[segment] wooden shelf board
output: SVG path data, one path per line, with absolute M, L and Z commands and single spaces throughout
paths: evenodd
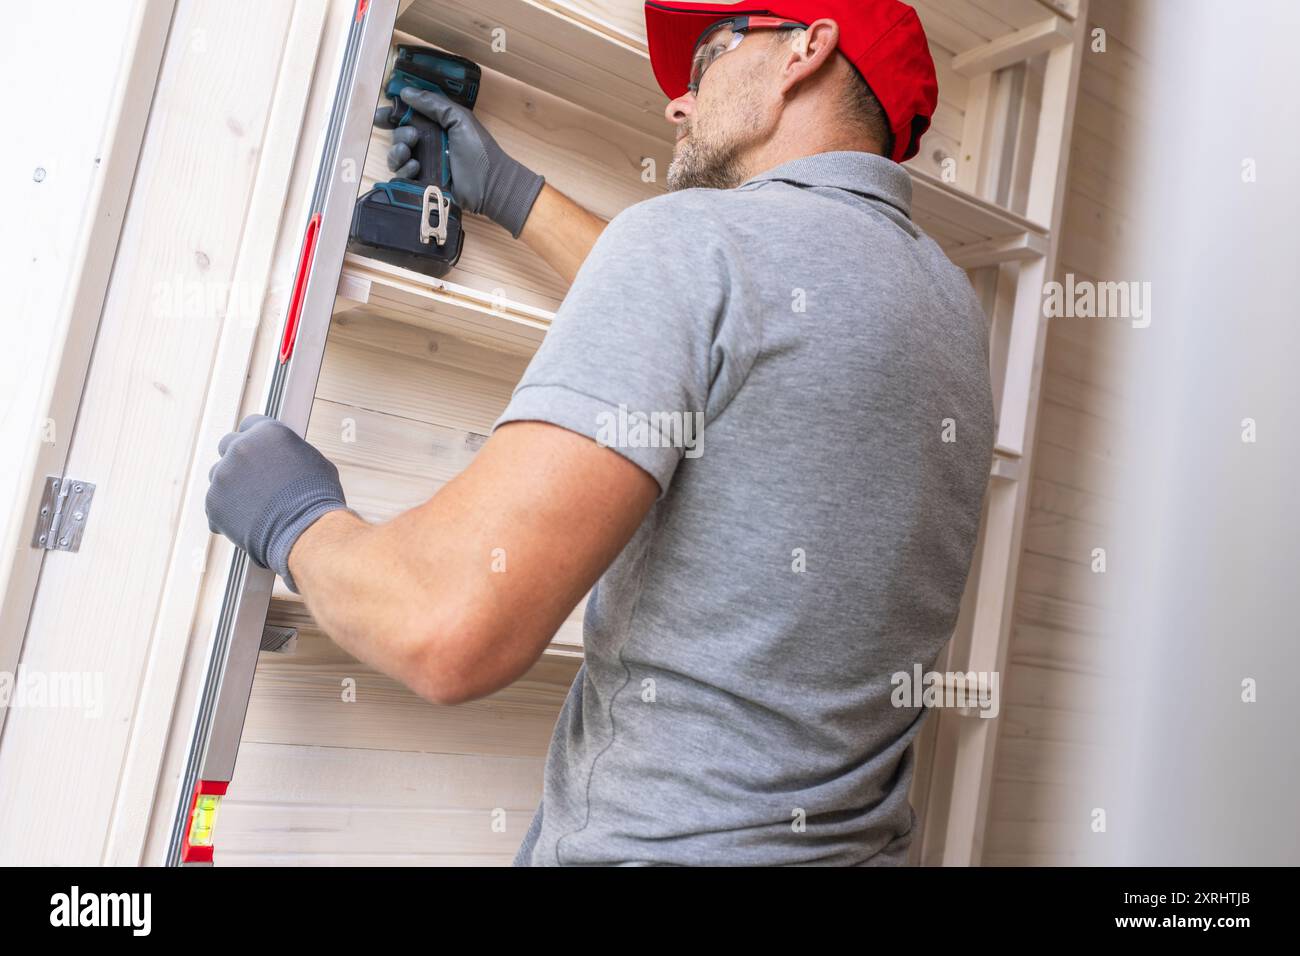
M 336 313 L 356 308 L 408 324 L 448 331 L 474 343 L 529 356 L 540 344 L 554 317 L 554 313 L 528 304 L 490 295 L 476 289 L 402 269 L 379 261 L 350 254 L 346 257 L 339 287 L 339 297 Z
M 1054 13 L 1073 19 L 1077 10 L 1077 0 L 912 0 L 932 42 L 948 42 L 956 52 L 962 52 L 1039 22 Z
M 1072 43 L 1073 26 L 1071 21 L 1063 17 L 1049 15 L 1044 20 L 1007 35 L 996 38 L 981 46 L 966 51 L 955 57 L 952 63 L 953 71 L 968 78 L 972 78 L 982 73 L 991 73 L 1033 58 L 1058 46 Z
M 1014 236 L 1025 232 L 1046 238 L 1048 231 L 1046 227 L 1016 213 L 965 192 L 923 171 L 909 167 L 913 182 L 913 209 L 918 222 L 927 216 L 953 223 L 978 235 L 979 241 Z
M 976 269 L 1011 261 L 1023 261 L 1044 256 L 1048 250 L 1047 238 L 1038 234 L 1026 232 L 1008 236 L 1001 236 L 979 242 L 965 244 L 948 250 L 951 260 L 959 267 L 967 270 Z

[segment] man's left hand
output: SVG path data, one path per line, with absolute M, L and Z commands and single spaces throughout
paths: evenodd
M 227 434 L 217 446 L 222 457 L 209 472 L 210 487 L 205 502 L 211 531 L 223 534 L 244 550 L 257 565 L 275 570 L 294 593 L 298 593 L 288 568 L 289 553 L 300 535 L 314 522 L 329 511 L 347 507 L 336 466 L 282 422 L 257 414 L 246 417 L 235 432 Z

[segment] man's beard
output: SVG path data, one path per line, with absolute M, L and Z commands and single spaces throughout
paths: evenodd
M 748 175 L 739 158 L 740 149 L 737 145 L 719 146 L 707 142 L 695 135 L 689 135 L 676 153 L 667 172 L 667 187 L 671 191 L 693 188 L 731 189 L 747 181 Z

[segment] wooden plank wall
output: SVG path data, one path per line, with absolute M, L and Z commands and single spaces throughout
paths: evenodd
M 434 707 L 392 680 L 362 666 L 320 632 L 303 631 L 291 654 L 263 654 L 257 672 L 234 781 L 220 815 L 218 865 L 509 865 L 541 798 L 544 759 L 557 714 L 576 670 L 577 659 L 542 658 L 523 678 L 490 697 L 455 707 Z
M 1092 571 L 1092 549 L 1105 546 L 1116 500 L 1123 493 L 1113 465 L 1126 388 L 1119 375 L 1120 355 L 1132 333 L 1129 324 L 1107 320 L 1062 318 L 1050 320 L 1029 507 L 1021 561 L 992 796 L 982 862 L 987 865 L 1052 865 L 1086 861 L 1090 809 L 1097 805 L 1087 771 L 1102 747 L 1096 701 L 1102 676 L 1096 664 L 1105 645 L 1104 614 L 1112 605 L 1105 575 Z M 1079 281 L 1129 280 L 1120 248 L 1127 234 L 1139 226 L 1130 219 L 1135 117 L 1149 4 L 1127 0 L 1092 0 L 1089 29 L 1105 29 L 1107 52 L 1084 55 L 1073 140 L 1058 282 L 1071 272 Z

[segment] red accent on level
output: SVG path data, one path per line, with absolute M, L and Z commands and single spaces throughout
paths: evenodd
M 368 8 L 369 0 L 359 0 L 355 18 L 355 22 L 359 22 L 365 15 Z
M 186 844 L 183 851 L 182 858 L 182 863 L 214 863 L 214 847 L 210 846 L 198 847 L 192 847 Z
M 227 781 L 209 781 L 197 780 L 186 820 L 186 825 L 183 837 L 181 856 L 181 863 L 213 863 L 214 846 L 190 846 L 189 835 L 192 827 L 198 799 L 200 795 L 225 795 L 229 785 Z
M 309 222 L 304 239 L 300 260 L 295 280 L 280 351 L 280 364 L 286 363 L 293 351 L 307 284 L 314 261 L 314 254 L 321 221 L 321 213 L 315 213 Z

